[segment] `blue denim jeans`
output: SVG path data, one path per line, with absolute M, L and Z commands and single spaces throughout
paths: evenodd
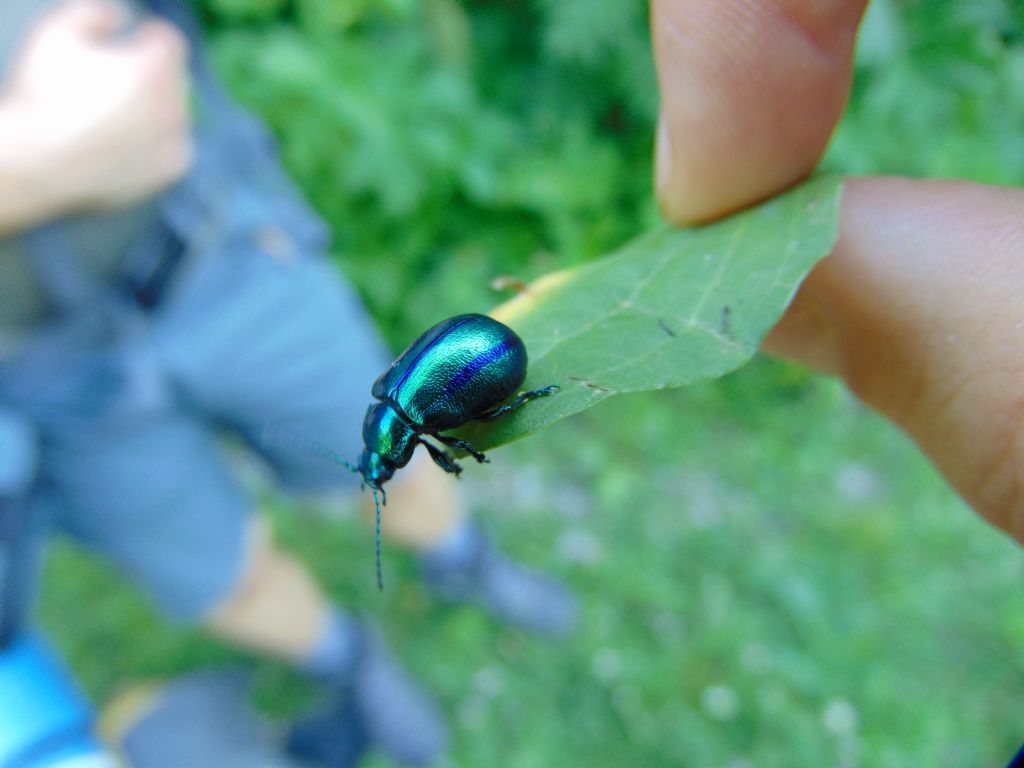
M 258 249 L 218 254 L 202 263 L 152 316 L 141 317 L 131 332 L 67 341 L 66 358 L 51 349 L 44 360 L 0 365 L 0 388 L 9 403 L 35 421 L 41 443 L 37 490 L 56 503 L 50 517 L 67 533 L 111 559 L 152 592 L 166 612 L 185 619 L 202 617 L 234 587 L 243 566 L 244 536 L 253 507 L 226 461 L 219 441 L 227 431 L 265 460 L 284 486 L 295 489 L 337 488 L 353 481 L 351 473 L 320 457 L 260 440 L 265 423 L 285 425 L 354 460 L 361 446 L 361 424 L 372 382 L 387 364 L 383 347 L 354 294 L 325 259 L 303 255 L 284 265 Z

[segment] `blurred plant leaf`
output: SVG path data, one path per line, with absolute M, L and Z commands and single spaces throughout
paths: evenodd
M 663 226 L 638 238 L 611 255 L 579 267 L 549 274 L 528 286 L 520 295 L 491 312 L 522 336 L 531 358 L 525 389 L 558 384 L 561 390 L 493 423 L 473 425 L 459 432 L 483 450 L 518 439 L 616 394 L 681 386 L 717 377 L 739 367 L 754 356 L 763 337 L 782 314 L 811 267 L 830 252 L 836 238 L 841 182 L 836 176 L 820 176 L 775 199 L 714 224 L 682 229 Z

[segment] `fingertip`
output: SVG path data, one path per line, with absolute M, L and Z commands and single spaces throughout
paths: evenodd
M 777 0 L 763 3 L 746 0 L 652 0 L 652 32 L 662 100 L 657 147 L 655 182 L 660 205 L 667 218 L 676 223 L 690 223 L 719 217 L 777 193 L 811 173 L 823 151 L 844 105 L 849 86 L 855 34 L 866 0 Z
M 177 182 L 187 174 L 194 160 L 194 144 L 186 134 L 167 141 L 157 148 L 151 159 L 148 187 L 153 191 L 163 190 Z
M 181 32 L 172 24 L 160 18 L 147 18 L 139 24 L 135 34 L 135 38 L 157 40 L 166 45 L 173 46 L 183 46 L 183 40 Z
M 185 58 L 187 47 L 187 43 L 181 32 L 173 25 L 161 19 L 150 18 L 140 23 L 128 43 L 138 50 L 181 60 Z
M 128 14 L 124 5 L 106 0 L 66 0 L 47 18 L 49 23 L 65 26 L 80 34 L 91 35 L 109 35 L 121 30 L 128 22 Z

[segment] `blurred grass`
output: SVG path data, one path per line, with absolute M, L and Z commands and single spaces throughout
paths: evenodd
M 834 384 L 780 363 L 762 360 L 725 379 L 686 390 L 615 399 L 495 455 L 493 464 L 467 470 L 464 484 L 481 516 L 514 555 L 557 572 L 573 586 L 585 606 L 581 628 L 565 642 L 544 642 L 495 624 L 477 612 L 434 605 L 416 583 L 412 559 L 388 548 L 383 597 L 373 587 L 371 534 L 352 514 L 329 520 L 280 498 L 271 500 L 277 532 L 312 565 L 337 599 L 375 614 L 398 653 L 439 697 L 452 720 L 455 765 L 551 766 L 988 766 L 1006 763 L 1024 733 L 1024 605 L 1021 551 L 962 506 L 905 438 Z M 529 275 L 596 256 L 654 220 L 649 185 L 654 96 L 641 4 L 624 0 L 414 1 L 210 0 L 204 6 L 218 66 L 239 96 L 265 116 L 278 134 L 288 166 L 337 233 L 338 258 L 397 347 L 447 313 L 485 309 L 499 300 L 487 285 L 496 274 Z M 839 171 L 951 175 L 1018 185 L 1024 176 L 1024 6 L 1012 0 L 874 2 L 862 37 L 851 105 L 825 161 Z M 51 558 L 41 616 L 93 695 L 104 700 L 122 681 L 244 659 L 196 633 L 169 626 L 123 581 L 92 559 L 61 544 Z M 260 705 L 281 716 L 308 702 L 311 692 L 286 669 L 258 663 Z

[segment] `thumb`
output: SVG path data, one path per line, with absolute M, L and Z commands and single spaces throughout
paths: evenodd
M 813 170 L 841 113 L 848 94 L 855 37 L 867 0 L 651 0 L 652 35 L 662 101 L 657 141 L 657 193 L 665 216 L 678 224 L 718 217 L 781 191 Z
M 1024 302 L 1024 190 L 990 187 L 969 183 L 877 178 L 849 180 L 842 205 L 840 236 L 833 253 L 811 272 L 785 316 L 765 341 L 765 349 L 841 376 L 861 399 L 887 416 L 909 433 L 966 501 L 991 522 L 1024 543 Z

